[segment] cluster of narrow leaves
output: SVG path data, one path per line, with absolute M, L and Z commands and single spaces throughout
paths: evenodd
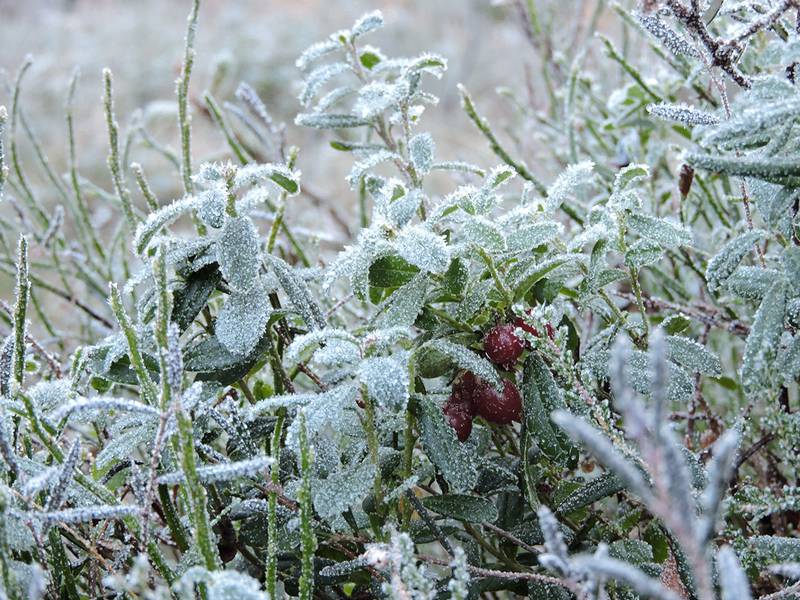
M 0 199 L 15 212 L 2 220 L 3 271 L 15 278 L 15 305 L 0 304 L 5 330 L 0 360 L 0 597 L 301 598 L 472 598 L 491 593 L 534 598 L 747 600 L 760 592 L 774 599 L 800 593 L 797 383 L 800 376 L 800 270 L 797 63 L 796 3 L 646 1 L 636 11 L 614 8 L 626 32 L 636 28 L 667 70 L 654 83 L 609 39 L 597 40 L 630 81 L 608 94 L 582 67 L 583 53 L 551 52 L 559 28 L 530 0 L 514 12 L 542 60 L 542 79 L 552 103 L 544 113 L 519 103 L 521 118 L 537 122 L 552 153 L 537 174 L 502 143 L 466 89 L 459 87 L 463 110 L 499 161 L 485 169 L 438 150 L 433 134 L 438 100 L 427 85 L 447 72 L 446 58 L 428 52 L 398 59 L 365 42 L 384 24 L 377 11 L 308 48 L 295 63 L 302 75 L 295 125 L 329 131 L 331 149 L 353 155 L 347 182 L 358 202 L 360 230 L 348 246 L 331 255 L 290 223 L 292 199 L 304 193 L 299 166 L 303 159 L 252 87 L 242 83 L 232 104 L 203 95 L 207 115 L 224 136 L 230 161 L 202 162 L 192 155 L 189 95 L 199 3 L 193 2 L 178 86 L 179 157 L 137 124 L 121 144 L 110 71 L 103 76 L 112 193 L 79 174 L 71 110 L 78 74 L 71 81 L 66 116 L 70 158 L 65 178 L 50 164 L 19 101 L 27 60 L 14 83 L 10 112 L 0 106 Z M 132 149 L 158 153 L 175 166 L 183 194 L 168 203 L 157 199 L 140 164 L 123 165 Z M 112 203 L 122 217 L 108 241 L 94 225 L 90 198 Z M 19 158 L 24 133 L 57 205 L 48 204 Z M 55 318 L 46 303 L 52 294 L 71 304 L 75 317 Z

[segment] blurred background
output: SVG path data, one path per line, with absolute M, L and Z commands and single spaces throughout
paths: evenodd
M 317 193 L 316 200 L 332 205 L 349 223 L 354 200 L 344 181 L 352 157 L 329 150 L 330 135 L 294 127 L 300 74 L 294 64 L 297 55 L 311 43 L 349 25 L 364 12 L 377 8 L 383 10 L 387 27 L 369 40 L 391 55 L 413 55 L 429 49 L 449 58 L 449 72 L 437 86 L 442 104 L 430 110 L 422 124 L 433 132 L 441 158 L 495 164 L 487 147 L 459 108 L 456 83 L 464 83 L 474 96 L 482 112 L 513 133 L 516 143 L 525 147 L 527 164 L 536 166 L 535 132 L 516 129 L 514 101 L 495 92 L 502 85 L 534 107 L 543 108 L 547 99 L 535 74 L 539 55 L 528 41 L 523 17 L 516 3 L 485 0 L 295 0 L 202 0 L 191 91 L 194 102 L 193 147 L 196 159 L 213 159 L 226 150 L 221 135 L 201 108 L 203 91 L 210 88 L 220 102 L 231 99 L 238 82 L 247 81 L 260 93 L 276 120 L 288 122 L 287 141 L 303 148 L 299 161 L 307 188 Z M 176 111 L 174 85 L 181 63 L 189 0 L 0 0 L 0 103 L 10 107 L 9 84 L 27 54 L 35 60 L 22 85 L 21 106 L 58 174 L 66 171 L 66 130 L 63 107 L 70 75 L 76 66 L 82 72 L 75 99 L 75 122 L 79 165 L 83 176 L 109 189 L 110 180 L 106 169 L 107 139 L 102 109 L 101 69 L 108 67 L 113 71 L 116 111 L 123 133 L 140 117 L 151 135 L 166 147 L 177 149 Z M 555 21 L 569 26 L 558 35 L 567 52 L 593 42 L 590 24 L 603 27 L 608 20 L 596 2 L 568 0 L 560 2 L 539 2 L 542 12 L 560 11 L 564 18 Z M 163 167 L 163 157 L 145 147 L 141 139 L 133 139 L 128 158 L 142 163 L 161 202 L 180 195 L 180 183 L 173 169 Z M 317 219 L 301 205 L 311 200 L 299 198 L 295 217 Z M 25 139 L 20 144 L 23 155 L 31 150 Z M 28 173 L 35 185 L 42 173 Z

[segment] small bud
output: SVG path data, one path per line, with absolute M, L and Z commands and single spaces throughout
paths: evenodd
M 690 191 L 692 185 L 694 174 L 694 169 L 688 164 L 684 163 L 681 167 L 679 177 L 678 187 L 681 194 L 682 198 L 686 198 Z

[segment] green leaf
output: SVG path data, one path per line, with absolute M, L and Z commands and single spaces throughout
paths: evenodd
M 463 296 L 466 292 L 469 280 L 469 273 L 468 268 L 464 260 L 459 257 L 457 257 L 452 260 L 450 265 L 444 275 L 443 288 L 447 293 L 457 297 Z
M 568 495 L 558 506 L 556 510 L 557 514 L 568 514 L 618 492 L 624 489 L 624 485 L 617 475 L 613 472 L 607 471 L 584 485 Z
M 479 523 L 486 522 L 493 522 L 498 518 L 498 513 L 494 503 L 484 497 L 456 494 L 446 495 L 426 497 L 422 500 L 424 507 L 439 514 L 463 521 Z
M 618 193 L 623 191 L 631 184 L 640 180 L 645 179 L 650 176 L 649 168 L 647 165 L 633 163 L 619 170 L 615 178 L 613 189 L 613 193 Z
M 778 381 L 770 376 L 779 347 L 780 338 L 784 330 L 784 316 L 786 305 L 786 293 L 787 283 L 783 280 L 779 280 L 771 286 L 769 291 L 762 301 L 756 313 L 753 324 L 745 344 L 741 374 L 742 382 L 747 393 L 752 394 L 763 389 L 768 389 Z
M 187 371 L 197 373 L 196 379 L 202 381 L 216 381 L 223 385 L 230 385 L 245 376 L 260 360 L 266 352 L 270 343 L 268 330 L 258 342 L 253 350 L 247 356 L 240 356 L 229 352 L 215 336 L 210 336 L 192 344 L 184 351 L 184 366 Z
M 552 460 L 563 465 L 573 447 L 569 442 L 568 438 L 560 429 L 555 427 L 550 420 L 550 414 L 555 410 L 564 408 L 564 402 L 560 390 L 556 385 L 551 373 L 540 356 L 536 353 L 532 353 L 527 359 L 524 366 L 522 394 L 526 428 L 528 427 L 543 454 Z
M 705 274 L 709 289 L 713 291 L 717 290 L 722 284 L 734 271 L 746 254 L 753 250 L 755 244 L 766 236 L 766 232 L 759 230 L 752 230 L 740 235 L 726 243 L 722 248 L 709 262 Z
M 690 245 L 692 241 L 691 231 L 677 223 L 649 215 L 640 213 L 630 213 L 627 218 L 627 224 L 644 238 L 655 242 L 666 248 Z
M 459 442 L 454 431 L 445 421 L 441 409 L 428 396 L 416 396 L 413 406 L 419 423 L 420 439 L 427 455 L 440 471 L 449 484 L 457 491 L 465 491 L 473 488 L 477 482 L 478 472 L 474 448 Z
M 420 348 L 431 348 L 449 357 L 460 367 L 465 370 L 473 373 L 477 376 L 493 385 L 498 391 L 502 390 L 502 380 L 498 375 L 494 367 L 490 362 L 464 346 L 447 341 L 443 339 L 436 339 L 426 343 Z
M 380 258 L 371 264 L 369 271 L 369 282 L 371 286 L 382 288 L 397 288 L 402 286 L 409 282 L 420 270 L 418 267 L 409 263 L 401 257 L 395 255 L 391 255 Z
M 694 373 L 700 373 L 713 376 L 717 376 L 721 374 L 722 368 L 719 358 L 700 344 L 688 338 L 680 336 L 668 336 L 666 340 L 669 350 L 669 358 L 673 361 Z
M 685 160 L 695 168 L 701 168 L 712 172 L 723 173 L 731 176 L 750 177 L 791 187 L 800 187 L 800 157 L 780 157 L 717 156 L 717 155 L 688 153 Z
M 188 328 L 205 305 L 222 278 L 217 263 L 212 263 L 192 273 L 187 277 L 183 286 L 174 291 L 171 319 L 178 324 L 180 331 L 184 331 Z

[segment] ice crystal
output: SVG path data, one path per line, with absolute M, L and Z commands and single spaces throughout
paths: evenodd
M 261 472 L 274 463 L 274 458 L 265 456 L 234 462 L 201 467 L 197 467 L 197 476 L 202 483 L 211 483 L 231 480 L 243 477 L 249 477 Z M 182 471 L 176 471 L 159 476 L 156 481 L 160 485 L 177 485 L 186 482 L 186 474 Z

